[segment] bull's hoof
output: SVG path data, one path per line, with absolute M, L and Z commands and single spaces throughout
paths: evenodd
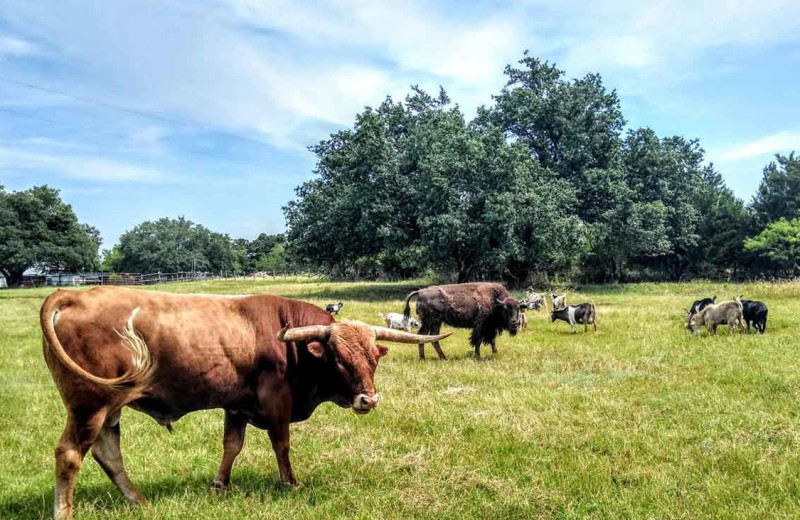
M 297 490 L 304 488 L 304 484 L 296 480 L 293 481 L 285 482 L 281 482 L 282 486 L 283 486 L 290 489 Z
M 214 480 L 211 485 L 212 492 L 213 491 L 219 493 L 224 493 L 228 491 L 229 489 L 229 485 L 225 483 L 221 482 L 217 480 Z

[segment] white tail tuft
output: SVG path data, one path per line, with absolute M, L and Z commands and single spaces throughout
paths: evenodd
M 141 309 L 137 306 L 132 312 L 122 332 L 115 330 L 116 334 L 122 339 L 123 345 L 131 352 L 133 366 L 129 372 L 125 374 L 124 378 L 125 382 L 141 382 L 148 379 L 154 367 L 149 350 L 142 336 L 136 332 L 133 323 L 134 318 Z

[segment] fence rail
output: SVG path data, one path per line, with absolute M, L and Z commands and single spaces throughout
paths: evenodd
M 160 272 L 144 274 L 134 273 L 117 273 L 105 272 L 74 274 L 59 273 L 44 275 L 26 276 L 20 287 L 65 286 L 88 286 L 93 285 L 136 286 L 189 281 L 238 280 L 250 279 L 251 280 L 272 278 L 289 275 L 290 273 L 263 272 L 245 273 L 230 271 L 222 271 L 217 273 L 188 271 L 167 273 Z

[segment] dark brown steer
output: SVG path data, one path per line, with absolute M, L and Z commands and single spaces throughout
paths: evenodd
M 353 322 L 337 323 L 328 313 L 308 303 L 266 295 L 235 297 L 173 294 L 105 287 L 82 292 L 58 291 L 48 297 L 40 310 L 45 358 L 67 410 L 67 423 L 56 449 L 55 517 L 66 517 L 72 514 L 74 483 L 86 452 L 91 448 L 95 459 L 128 500 L 137 504 L 146 501 L 125 473 L 120 448 L 120 413 L 124 406 L 146 413 L 165 426 L 194 410 L 218 408 L 225 409 L 224 456 L 213 486 L 224 489 L 229 483 L 232 464 L 243 446 L 246 424 L 267 429 L 277 458 L 281 483 L 298 485 L 289 460 L 289 423 L 307 419 L 321 402 L 331 401 L 357 413 L 367 413 L 380 402 L 372 379 L 379 360 L 388 350 L 375 340 L 411 343 L 438 341 L 447 335 L 424 336 Z
M 517 334 L 520 320 L 520 302 L 511 297 L 501 284 L 485 282 L 432 286 L 412 292 L 406 297 L 405 303 L 404 316 L 410 316 L 410 300 L 416 295 L 418 299 L 416 309 L 421 325 L 419 332 L 423 334 L 438 334 L 443 323 L 457 328 L 472 328 L 470 342 L 474 349 L 476 359 L 480 357 L 480 348 L 482 344 L 490 344 L 493 353 L 497 353 L 496 337 L 506 329 L 512 336 Z M 432 344 L 440 359 L 447 359 L 438 342 Z M 424 361 L 424 343 L 419 345 L 419 358 Z

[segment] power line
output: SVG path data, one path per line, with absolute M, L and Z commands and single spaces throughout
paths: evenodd
M 92 128 L 56 120 L 20 113 L 0 106 L 0 112 L 6 113 L 15 117 L 29 119 L 41 122 L 58 125 L 66 127 L 108 136 L 120 139 L 135 141 L 135 138 L 128 135 L 112 132 L 100 129 Z M 248 166 L 256 168 L 274 170 L 297 174 L 308 174 L 306 172 L 279 167 L 270 166 L 232 159 L 224 156 L 211 153 L 191 150 L 182 150 L 182 152 L 205 157 L 212 158 L 235 164 Z
M 267 146 L 264 142 L 251 138 L 222 130 L 213 130 L 204 128 L 177 120 L 107 102 L 73 94 L 43 86 L 11 78 L 0 76 L 0 80 L 28 88 L 66 97 L 85 103 L 103 107 L 155 120 L 184 128 L 209 131 L 236 139 L 264 146 Z

